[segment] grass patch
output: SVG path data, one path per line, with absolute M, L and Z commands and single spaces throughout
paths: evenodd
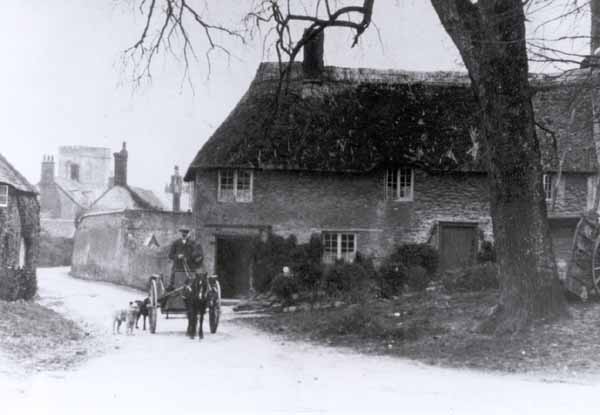
M 0 301 L 0 349 L 27 369 L 34 370 L 48 368 L 53 369 L 66 368 L 81 360 L 86 353 L 82 344 L 87 335 L 73 322 L 66 319 L 56 312 L 33 302 L 19 301 L 12 302 Z
M 548 324 L 537 325 L 524 332 L 511 336 L 498 337 L 481 334 L 477 329 L 497 300 L 497 291 L 487 291 L 483 292 L 446 294 L 442 291 L 420 293 L 391 300 L 381 300 L 350 306 L 326 310 L 303 311 L 294 313 L 273 313 L 263 317 L 238 319 L 239 324 L 249 324 L 262 330 L 296 339 L 315 341 L 322 344 L 348 346 L 363 352 L 392 355 L 414 359 L 430 364 L 447 367 L 471 368 L 507 372 L 529 372 L 570 377 L 581 374 L 600 374 L 600 307 L 598 302 L 571 304 L 571 318 Z

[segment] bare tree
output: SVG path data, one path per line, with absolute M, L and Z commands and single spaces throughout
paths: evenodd
M 529 81 L 528 43 L 526 36 L 526 11 L 535 4 L 545 5 L 549 0 L 430 0 L 443 26 L 455 44 L 469 73 L 473 92 L 481 109 L 481 135 L 488 150 L 488 166 L 492 220 L 501 279 L 501 293 L 498 306 L 487 326 L 499 333 L 518 330 L 535 321 L 555 319 L 566 314 L 565 301 L 559 284 L 552 247 L 542 184 L 542 170 Z M 244 22 L 252 26 L 266 28 L 265 36 L 274 36 L 274 48 L 280 62 L 293 62 L 304 44 L 323 31 L 331 27 L 346 28 L 354 33 L 353 45 L 371 25 L 375 0 L 315 0 L 307 4 L 303 1 L 254 0 Z M 175 32 L 183 39 L 183 51 L 187 63 L 188 52 L 193 50 L 185 22 L 186 16 L 199 25 L 208 39 L 208 52 L 219 50 L 228 53 L 213 40 L 213 33 L 220 32 L 243 40 L 244 35 L 251 32 L 236 31 L 205 21 L 201 12 L 191 6 L 189 0 L 140 0 L 140 8 L 148 19 L 138 42 L 128 51 L 144 59 L 144 69 L 148 74 L 152 58 L 161 46 L 168 48 Z M 530 42 L 529 47 L 534 58 L 547 59 L 553 47 L 542 43 Z M 162 23 L 154 36 L 150 37 L 149 32 L 159 15 Z M 566 62 L 578 62 L 580 57 L 566 54 L 559 57 Z M 571 14 L 581 10 L 581 2 L 572 0 Z M 283 64 L 281 68 L 281 79 L 285 77 L 290 66 Z M 303 25 L 306 30 L 298 30 L 296 25 Z

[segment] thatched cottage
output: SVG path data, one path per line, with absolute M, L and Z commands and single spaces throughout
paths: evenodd
M 195 183 L 194 223 L 204 246 L 208 268 L 234 287 L 233 294 L 240 294 L 252 287 L 252 241 L 271 232 L 283 235 L 295 234 L 302 243 L 315 233 L 322 235 L 324 262 L 339 259 L 353 260 L 357 252 L 379 259 L 390 253 L 396 245 L 408 242 L 428 242 L 440 249 L 442 270 L 472 263 L 484 240 L 493 240 L 485 165 L 486 150 L 478 136 L 478 111 L 466 73 L 420 72 L 322 67 L 322 55 L 316 68 L 294 63 L 289 81 L 282 86 L 287 92 L 273 105 L 279 83 L 278 63 L 262 63 L 246 94 L 200 150 L 187 171 L 185 180 Z M 592 136 L 591 109 L 589 98 L 576 99 L 579 81 L 560 81 L 536 76 L 534 103 L 545 172 L 544 182 L 555 249 L 562 267 L 568 257 L 573 231 L 580 213 L 590 206 L 597 168 Z
M 35 188 L 0 154 L 0 279 L 8 269 L 23 268 L 34 273 L 37 266 L 39 243 L 40 221 L 40 209 Z

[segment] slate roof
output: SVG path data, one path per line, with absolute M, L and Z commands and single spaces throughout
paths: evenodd
M 485 150 L 478 139 L 478 108 L 471 91 L 469 78 L 465 73 L 449 72 L 416 72 L 326 67 L 323 77 L 317 82 L 303 78 L 300 64 L 295 64 L 286 92 L 280 99 L 277 106 L 273 105 L 278 83 L 278 68 L 276 63 L 262 63 L 246 94 L 196 155 L 185 176 L 186 181 L 192 180 L 195 170 L 226 167 L 354 172 L 368 171 L 385 164 L 411 163 L 431 170 L 446 171 L 485 171 Z M 533 74 L 532 81 L 535 91 L 534 104 L 544 168 L 549 171 L 558 169 L 558 159 L 565 153 L 564 171 L 579 172 L 596 172 L 596 157 L 592 139 L 591 105 L 588 97 L 581 93 L 579 77 L 568 80 Z
M 10 185 L 20 191 L 30 193 L 38 193 L 35 188 L 35 187 L 30 184 L 25 177 L 14 168 L 2 154 L 0 154 L 0 183 L 5 183 Z
M 110 188 L 95 201 L 91 205 L 87 213 L 95 212 L 114 211 L 129 209 L 162 210 L 164 207 L 159 199 L 149 190 L 138 188 L 133 188 L 129 186 L 119 186 L 118 185 Z

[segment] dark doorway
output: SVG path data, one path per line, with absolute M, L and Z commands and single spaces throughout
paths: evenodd
M 253 250 L 254 242 L 254 238 L 248 237 L 217 237 L 216 242 L 216 272 L 219 277 L 223 298 L 233 298 L 242 296 L 248 294 L 251 284 L 251 280 L 253 276 L 254 255 Z
M 476 257 L 477 243 L 477 225 L 466 223 L 440 223 L 439 235 L 440 237 L 440 270 L 443 271 L 473 265 Z

